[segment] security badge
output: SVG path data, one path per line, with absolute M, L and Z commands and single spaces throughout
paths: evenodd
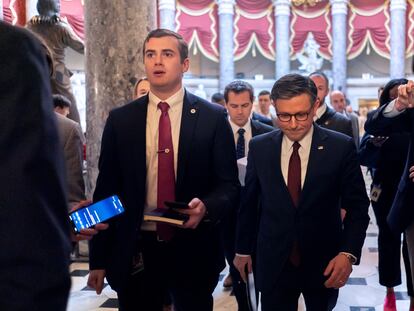
M 381 186 L 379 185 L 373 185 L 370 194 L 370 198 L 372 202 L 377 202 L 382 191 Z

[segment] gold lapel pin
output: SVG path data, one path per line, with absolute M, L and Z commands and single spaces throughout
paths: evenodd
M 191 109 L 190 112 L 191 114 L 195 114 L 196 113 L 196 109 Z

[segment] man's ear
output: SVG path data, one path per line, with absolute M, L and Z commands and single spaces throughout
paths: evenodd
M 318 97 L 317 97 L 315 102 L 314 105 L 315 113 L 316 111 L 320 106 L 320 101 Z
M 188 71 L 189 69 L 190 62 L 189 58 L 186 58 L 182 63 L 182 72 L 184 73 Z

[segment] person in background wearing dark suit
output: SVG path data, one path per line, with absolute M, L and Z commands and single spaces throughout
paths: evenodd
M 375 137 L 365 133 L 359 151 L 359 155 L 361 164 L 374 169 L 373 179 L 371 187 L 371 202 L 375 214 L 378 227 L 378 255 L 379 281 L 381 285 L 386 286 L 387 292 L 384 304 L 384 310 L 389 311 L 396 311 L 396 299 L 394 291 L 394 287 L 401 284 L 401 266 L 400 262 L 401 246 L 401 234 L 392 232 L 387 222 L 387 217 L 389 213 L 397 191 L 399 182 L 404 169 L 410 139 L 408 133 L 397 133 L 386 136 L 379 136 Z M 405 84 L 409 81 L 405 79 L 392 79 L 385 86 L 379 100 L 380 106 L 381 107 L 387 104 L 398 96 L 398 89 L 399 85 Z M 408 295 L 411 297 L 410 305 L 414 308 L 413 301 L 413 289 L 409 259 L 405 235 L 404 235 L 402 252 L 404 261 Z M 376 113 L 374 111 L 369 114 Z
M 149 33 L 143 44 L 144 65 L 150 86 L 149 94 L 110 112 L 104 129 L 99 164 L 99 173 L 94 194 L 94 202 L 117 193 L 125 207 L 125 213 L 115 220 L 106 231 L 99 234 L 90 242 L 90 272 L 88 284 L 101 294 L 105 275 L 111 287 L 118 293 L 120 310 L 162 310 L 163 297 L 166 289 L 171 293 L 175 311 L 213 311 L 213 292 L 218 282 L 220 272 L 225 266 L 222 248 L 219 240 L 220 236 L 219 223 L 238 204 L 239 186 L 234 141 L 224 108 L 210 103 L 186 91 L 182 83 L 183 74 L 189 69 L 188 45 L 178 33 L 163 29 L 156 29 Z M 188 215 L 190 219 L 181 226 L 173 226 L 163 223 L 143 222 L 143 214 L 156 208 L 166 208 L 165 201 L 187 202 L 189 208 L 179 211 Z
M 353 137 L 352 125 L 351 121 L 344 116 L 338 113 L 333 109 L 328 106 L 325 102 L 325 98 L 329 93 L 329 81 L 327 77 L 324 73 L 320 71 L 316 71 L 309 75 L 310 79 L 314 82 L 317 88 L 317 96 L 319 100 L 319 105 L 315 114 L 315 120 L 316 124 L 322 127 L 336 131 L 342 133 L 351 137 Z
M 248 147 L 250 139 L 255 136 L 272 131 L 275 128 L 251 119 L 251 112 L 253 107 L 254 93 L 254 89 L 249 83 L 242 81 L 233 81 L 225 87 L 224 96 L 229 120 L 233 133 L 237 159 L 246 157 L 248 153 Z M 249 311 L 246 294 L 246 287 L 239 274 L 233 264 L 235 253 L 235 239 L 237 214 L 238 208 L 235 208 L 223 222 L 223 240 L 225 253 L 230 269 L 230 274 L 225 280 L 230 277 L 232 281 L 234 291 L 237 301 L 239 311 Z
M 211 102 L 214 103 L 218 104 L 224 107 L 225 107 L 225 101 L 224 96 L 223 94 L 218 92 L 219 93 L 214 93 L 211 97 Z
M 335 90 L 330 93 L 330 102 L 335 111 L 351 120 L 352 128 L 352 136 L 356 145 L 357 148 L 359 148 L 359 140 L 360 142 L 359 133 L 359 125 L 358 116 L 354 113 L 349 113 L 346 109 L 346 100 L 345 96 L 343 92 L 338 90 Z
M 367 122 L 365 124 L 365 129 L 367 133 L 376 136 L 388 136 L 392 134 L 399 134 L 408 133 L 410 141 L 403 171 L 392 206 L 387 218 L 388 223 L 391 229 L 397 233 L 401 233 L 405 231 L 411 268 L 411 273 L 412 281 L 414 278 L 414 209 L 414 184 L 410 179 L 410 169 L 414 164 L 414 145 L 413 141 L 414 137 L 414 81 L 409 81 L 405 84 L 399 85 L 397 98 L 384 105 L 368 116 Z
M 258 121 L 264 124 L 271 126 L 273 126 L 273 123 L 271 119 L 261 115 L 262 114 L 257 113 L 253 111 L 251 117 L 252 120 Z
M 16 311 L 21 310 L 48 310 L 65 311 L 70 287 L 69 265 L 70 241 L 64 175 L 64 167 L 62 153 L 60 149 L 52 101 L 46 57 L 38 41 L 25 30 L 5 24 L 0 21 L 0 151 L 0 271 L 0 310 Z
M 345 285 L 352 270 L 352 264 L 358 263 L 369 220 L 368 213 L 369 203 L 353 140 L 348 136 L 321 128 L 312 122 L 318 105 L 316 86 L 310 78 L 295 74 L 289 74 L 276 81 L 271 92 L 278 118 L 278 130 L 255 137 L 250 142 L 244 192 L 238 216 L 235 265 L 244 280 L 246 277 L 245 269 L 252 271 L 251 253 L 256 253 L 256 284 L 261 294 L 262 311 L 276 310 L 297 311 L 299 295 L 303 294 L 307 311 L 323 311 L 332 310 L 336 304 L 339 288 Z M 342 222 L 338 201 L 347 213 Z M 256 208 L 260 199 L 260 209 Z

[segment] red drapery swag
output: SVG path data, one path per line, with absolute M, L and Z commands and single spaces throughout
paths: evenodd
M 390 58 L 390 0 L 351 0 L 348 5 L 347 20 L 347 58 L 352 59 L 364 52 L 369 53 L 373 50 L 384 58 Z M 234 11 L 234 60 L 240 60 L 250 51 L 254 57 L 259 53 L 267 59 L 275 60 L 275 37 L 275 10 L 271 0 L 236 0 Z M 219 22 L 217 1 L 212 0 L 176 0 L 176 31 L 180 33 L 189 44 L 191 53 L 201 53 L 210 60 L 219 62 Z M 329 61 L 332 57 L 332 23 L 331 6 L 328 0 L 323 0 L 314 6 L 291 6 L 290 29 L 291 59 L 296 59 L 296 53 L 300 53 L 304 47 L 304 43 L 311 32 L 320 47 L 318 54 Z M 83 0 L 61 0 L 61 18 L 66 20 L 80 38 L 84 40 L 84 27 Z M 25 0 L 3 0 L 3 19 L 9 23 L 24 26 L 26 13 L 25 6 Z M 411 57 L 414 53 L 414 0 L 407 0 L 406 21 L 406 57 Z

